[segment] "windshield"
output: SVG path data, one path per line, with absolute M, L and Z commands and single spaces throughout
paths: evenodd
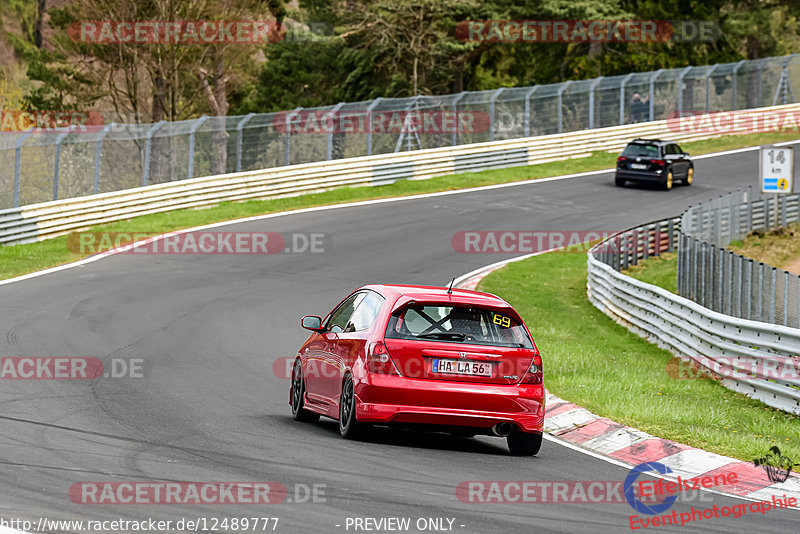
M 406 308 L 392 314 L 387 329 L 386 338 L 429 340 L 533 349 L 533 343 L 522 325 L 512 317 L 493 310 L 473 307 L 464 307 L 448 305 L 419 305 Z
M 659 158 L 659 149 L 657 145 L 649 144 L 629 144 L 622 153 L 622 156 L 631 157 L 636 157 Z

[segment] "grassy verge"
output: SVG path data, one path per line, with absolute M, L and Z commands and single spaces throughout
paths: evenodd
M 800 224 L 793 223 L 785 228 L 781 228 L 768 232 L 757 231 L 750 234 L 743 240 L 731 242 L 727 248 L 732 251 L 761 262 L 786 270 L 796 269 L 800 254 L 800 240 L 797 235 L 800 231 Z
M 291 198 L 237 203 L 222 203 L 215 207 L 199 210 L 184 210 L 145 216 L 93 228 L 92 231 L 110 231 L 152 234 L 233 219 L 294 209 L 371 199 L 395 197 L 503 183 L 609 168 L 614 167 L 616 155 L 598 151 L 589 157 L 522 167 L 445 176 L 423 181 L 401 181 L 387 186 L 342 188 L 320 193 Z M 66 236 L 31 244 L 0 247 L 0 280 L 77 260 L 87 255 L 68 250 Z M 745 136 L 728 136 L 681 145 L 684 149 L 694 154 L 700 154 L 789 140 L 797 136 L 782 134 L 756 134 Z
M 543 355 L 546 385 L 555 394 L 585 407 L 595 413 L 655 435 L 747 461 L 763 455 L 773 445 L 777 445 L 790 458 L 800 458 L 800 442 L 797 431 L 800 426 L 800 419 L 733 392 L 710 379 L 674 379 L 666 371 L 671 354 L 644 340 L 613 321 L 591 305 L 586 297 L 586 255 L 577 253 L 549 253 L 510 265 L 489 275 L 480 285 L 479 289 L 500 295 L 510 302 L 524 317 Z
M 677 252 L 671 253 L 663 253 L 658 257 L 651 257 L 635 266 L 630 266 L 629 269 L 621 271 L 625 274 L 639 280 L 662 288 L 677 294 Z

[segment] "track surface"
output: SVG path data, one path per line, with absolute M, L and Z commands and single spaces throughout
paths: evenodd
M 546 440 L 538 458 L 522 459 L 507 456 L 504 439 L 492 438 L 461 439 L 378 429 L 368 443 L 342 441 L 333 420 L 313 425 L 292 422 L 287 404 L 288 380 L 274 376 L 272 365 L 277 358 L 291 356 L 305 337 L 297 321 L 302 314 L 325 314 L 349 291 L 367 282 L 446 283 L 450 278 L 508 256 L 494 254 L 458 254 L 451 247 L 452 234 L 465 230 L 615 230 L 676 214 L 689 205 L 753 183 L 758 170 L 756 151 L 696 161 L 696 184 L 666 192 L 645 188 L 615 188 L 608 174 L 460 194 L 287 216 L 223 227 L 225 231 L 325 232 L 332 239 L 325 254 L 280 254 L 268 256 L 116 256 L 75 268 L 0 287 L 0 356 L 91 356 L 101 358 L 144 358 L 145 378 L 103 379 L 92 381 L 3 380 L 0 389 L 0 512 L 1 518 L 116 519 L 279 516 L 278 532 L 345 532 L 346 517 L 428 517 L 453 517 L 455 532 L 626 532 L 632 509 L 626 504 L 469 504 L 455 498 L 455 487 L 464 480 L 624 480 L 628 470 Z M 292 490 L 294 484 L 325 484 L 326 503 L 285 503 L 273 506 L 88 506 L 71 503 L 67 492 L 75 481 L 278 481 Z M 800 513 L 770 512 L 764 516 L 706 520 L 691 526 L 658 529 L 679 532 L 788 532 L 800 530 Z M 674 505 L 678 511 L 744 502 L 715 495 L 703 495 L 706 500 Z

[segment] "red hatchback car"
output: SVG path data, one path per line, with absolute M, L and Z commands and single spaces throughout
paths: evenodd
M 289 401 L 294 419 L 301 421 L 317 421 L 321 415 L 339 420 L 340 434 L 350 439 L 370 425 L 407 426 L 468 436 L 480 434 L 506 437 L 510 452 L 515 455 L 536 455 L 541 447 L 545 406 L 541 358 L 519 314 L 504 300 L 494 295 L 473 291 L 422 286 L 386 285 L 369 285 L 356 290 L 340 303 L 324 320 L 317 316 L 303 316 L 302 326 L 314 332 L 301 347 L 294 363 Z

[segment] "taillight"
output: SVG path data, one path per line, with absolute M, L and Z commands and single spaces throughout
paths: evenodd
M 385 345 L 383 342 L 377 342 L 372 345 L 368 352 L 367 359 L 367 368 L 369 372 L 382 374 L 399 375 Z
M 521 383 L 526 384 L 542 384 L 542 361 L 540 355 L 536 354 L 534 357 L 528 369 L 521 382 Z
M 653 159 L 649 161 L 651 162 L 651 163 L 658 166 L 664 166 L 666 161 L 658 159 Z
M 620 155 L 617 159 L 617 162 L 620 162 L 627 161 L 627 157 L 621 156 Z

